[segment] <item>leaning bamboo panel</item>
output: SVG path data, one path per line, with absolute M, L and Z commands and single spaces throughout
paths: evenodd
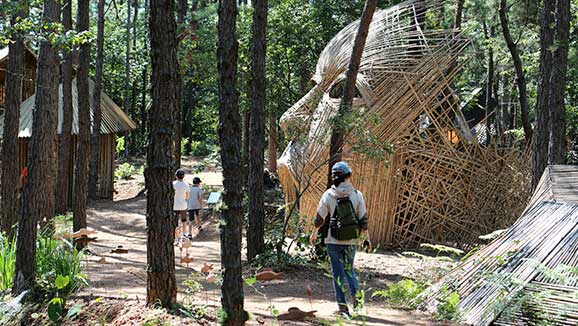
M 353 107 L 363 118 L 361 127 L 357 125 L 344 148 L 344 158 L 352 164 L 354 172 L 353 183 L 364 195 L 368 206 L 370 234 L 373 241 L 389 247 L 416 247 L 425 242 L 447 243 L 468 248 L 482 234 L 511 225 L 520 215 L 529 195 L 529 169 L 527 152 L 516 148 L 501 146 L 496 141 L 481 145 L 461 114 L 460 101 L 451 89 L 451 83 L 460 69 L 457 58 L 470 43 L 455 30 L 422 30 L 418 22 L 425 19 L 426 10 L 437 11 L 447 2 L 440 0 L 430 1 L 412 0 L 375 13 L 360 65 L 357 86 L 360 96 L 354 100 Z M 289 205 L 297 200 L 300 213 L 309 221 L 315 214 L 317 204 L 326 187 L 330 123 L 338 111 L 340 101 L 332 92 L 343 83 L 358 22 L 353 22 L 332 39 L 320 56 L 313 80 L 317 83 L 310 92 L 282 115 L 281 126 L 294 137 L 279 160 L 279 176 Z M 371 158 L 354 151 L 352 144 L 362 138 L 365 131 L 394 146 L 395 152 L 383 158 Z M 419 127 L 424 115 L 430 120 L 425 128 Z
M 568 245 L 576 246 L 578 231 L 578 205 L 542 202 L 532 208 L 523 216 L 503 235 L 465 261 L 426 292 L 425 307 L 431 311 L 435 311 L 437 305 L 449 292 L 457 291 L 460 298 L 459 308 L 466 323 L 474 325 L 489 325 L 516 295 L 525 290 L 540 274 L 535 262 L 537 262 L 553 267 L 561 262 Z

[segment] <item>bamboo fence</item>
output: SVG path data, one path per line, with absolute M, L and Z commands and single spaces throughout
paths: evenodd
M 458 292 L 460 299 L 459 308 L 466 323 L 474 325 L 488 325 L 496 320 L 495 325 L 524 325 L 536 323 L 539 317 L 547 319 L 550 323 L 558 325 L 578 325 L 578 184 L 575 179 L 578 174 L 578 166 L 549 166 L 545 171 L 531 201 L 524 214 L 508 231 L 463 262 L 440 281 L 428 289 L 424 295 L 424 307 L 433 312 L 446 295 L 454 291 Z M 519 307 L 516 300 L 523 297 L 533 298 Z M 512 314 L 506 313 L 513 305 L 515 309 Z M 567 266 L 560 271 L 555 272 L 560 266 Z
M 477 241 L 477 236 L 511 225 L 522 212 L 521 208 L 529 196 L 529 169 L 527 152 L 511 146 L 503 147 L 492 141 L 481 144 L 461 113 L 460 101 L 452 90 L 451 83 L 462 66 L 457 60 L 469 43 L 456 29 L 422 29 L 418 22 L 427 20 L 426 12 L 438 12 L 447 2 L 412 0 L 375 13 L 369 32 L 360 66 L 357 84 L 359 94 L 352 106 L 363 118 L 346 140 L 343 157 L 353 166 L 353 183 L 364 195 L 368 207 L 370 236 L 373 241 L 389 247 L 416 247 L 423 243 L 448 243 L 465 248 Z M 289 205 L 296 201 L 301 214 L 309 220 L 314 216 L 318 202 L 326 188 L 328 152 L 331 121 L 338 111 L 340 101 L 333 92 L 343 82 L 358 24 L 357 20 L 343 29 L 331 40 L 320 56 L 313 79 L 316 84 L 310 92 L 282 115 L 281 126 L 293 138 L 279 160 L 279 176 Z M 369 134 L 379 141 L 393 145 L 394 153 L 376 157 L 355 150 L 354 145 Z M 419 129 L 422 113 L 429 118 L 428 128 Z

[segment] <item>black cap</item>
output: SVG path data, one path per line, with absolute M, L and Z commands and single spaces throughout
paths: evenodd
M 198 177 L 194 177 L 193 180 L 193 184 L 199 184 L 201 183 L 201 179 Z

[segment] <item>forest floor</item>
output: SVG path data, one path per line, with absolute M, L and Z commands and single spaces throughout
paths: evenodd
M 177 283 L 179 287 L 178 301 L 189 305 L 193 304 L 198 308 L 195 312 L 197 319 L 186 318 L 181 314 L 168 314 L 165 310 L 145 310 L 146 290 L 146 223 L 145 219 L 146 199 L 144 195 L 137 196 L 144 185 L 144 178 L 138 174 L 134 179 L 118 182 L 116 200 L 98 202 L 91 205 L 88 212 L 88 225 L 97 231 L 97 242 L 89 245 L 90 255 L 86 255 L 86 273 L 91 284 L 75 296 L 74 302 L 83 304 L 84 308 L 72 324 L 85 325 L 95 324 L 120 325 L 217 325 L 217 315 L 220 304 L 220 288 L 214 283 L 208 282 L 200 270 L 204 264 L 213 264 L 216 271 L 220 265 L 220 244 L 216 218 L 206 214 L 203 233 L 193 235 L 192 246 L 181 253 L 175 246 Z M 256 283 L 251 286 L 245 284 L 245 309 L 253 316 L 247 325 L 271 324 L 282 325 L 324 325 L 345 324 L 368 325 L 440 325 L 424 313 L 386 308 L 383 301 L 371 298 L 372 291 L 386 288 L 386 284 L 403 278 L 427 275 L 432 269 L 448 267 L 438 265 L 448 263 L 428 262 L 413 258 L 406 258 L 394 252 L 380 252 L 369 254 L 360 251 L 356 258 L 356 265 L 363 288 L 366 292 L 366 301 L 362 313 L 355 320 L 347 321 L 339 320 L 332 314 L 336 309 L 331 279 L 321 269 L 313 267 L 300 267 L 285 271 L 283 280 Z M 303 311 L 316 310 L 317 318 L 302 322 L 281 322 L 272 317 L 273 313 L 285 313 L 290 307 L 298 307 Z M 205 172 L 194 174 L 200 176 L 206 186 L 220 187 L 221 177 L 219 173 L 205 167 Z M 189 253 L 194 260 L 189 264 L 181 264 L 179 256 Z M 192 291 L 186 284 L 202 284 L 202 290 Z M 129 251 L 124 254 L 110 253 L 119 246 Z M 248 267 L 245 278 L 251 278 L 256 270 Z M 195 165 L 196 161 L 186 161 L 185 167 Z M 313 296 L 308 296 L 306 289 L 309 285 Z

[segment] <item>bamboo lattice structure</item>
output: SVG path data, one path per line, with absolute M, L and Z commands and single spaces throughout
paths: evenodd
M 353 165 L 353 185 L 364 193 L 368 207 L 370 236 L 373 241 L 389 247 L 415 247 L 422 243 L 449 243 L 466 246 L 477 240 L 478 236 L 510 225 L 520 215 L 529 195 L 529 170 L 527 153 L 515 148 L 503 148 L 491 142 L 482 145 L 474 131 L 467 124 L 461 112 L 460 102 L 451 88 L 452 81 L 460 69 L 457 58 L 470 43 L 455 29 L 421 29 L 427 22 L 427 12 L 437 12 L 446 2 L 442 0 L 429 1 L 411 0 L 374 14 L 361 62 L 356 86 L 359 93 L 353 104 L 353 110 L 363 117 L 362 122 L 346 140 L 343 157 Z M 357 21 L 342 29 L 329 43 L 320 56 L 313 79 L 316 84 L 309 93 L 282 115 L 281 126 L 293 138 L 279 160 L 279 176 L 289 205 L 299 199 L 299 211 L 310 218 L 314 216 L 318 201 L 325 190 L 331 120 L 338 111 L 340 100 L 335 94 L 343 83 L 358 25 Z M 393 145 L 394 153 L 378 158 L 356 152 L 354 147 L 368 135 Z M 425 116 L 430 121 L 426 127 L 419 127 Z
M 488 325 L 495 321 L 495 325 L 525 325 L 538 323 L 537 317 L 545 318 L 553 325 L 578 325 L 578 166 L 549 166 L 545 171 L 531 201 L 522 217 L 506 232 L 463 262 L 447 275 L 427 290 L 423 296 L 425 308 L 433 312 L 441 300 L 449 293 L 456 291 L 460 297 L 459 308 L 466 323 L 474 325 Z M 522 297 L 531 298 L 521 308 L 516 305 L 515 300 Z M 515 309 L 507 314 L 508 309 Z M 561 266 L 567 266 L 557 271 Z

